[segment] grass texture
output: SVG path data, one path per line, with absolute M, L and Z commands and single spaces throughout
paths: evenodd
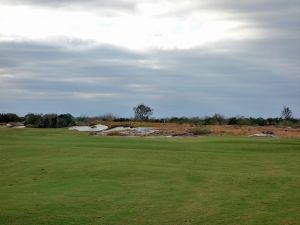
M 18 129 L 0 128 L 0 225 L 94 225 L 98 224 L 109 225 L 184 225 L 196 224 L 211 225 L 296 225 L 300 223 L 300 139 L 232 137 L 164 138 L 98 137 L 64 129 Z

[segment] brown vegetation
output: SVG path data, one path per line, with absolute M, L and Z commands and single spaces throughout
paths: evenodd
M 276 135 L 274 136 L 283 137 L 291 137 L 300 138 L 300 128 L 292 127 L 287 127 L 267 126 L 241 126 L 225 125 L 221 126 L 215 125 L 216 126 L 211 125 L 213 126 L 208 126 L 211 131 L 215 134 L 222 135 L 234 135 L 232 136 L 242 135 L 246 136 L 251 135 L 257 133 L 270 133 Z
M 159 135 L 168 136 L 168 135 L 175 136 L 193 134 L 192 130 L 193 131 L 200 130 L 206 130 L 205 134 L 211 133 L 211 135 L 230 136 L 247 136 L 252 135 L 258 133 L 266 133 L 273 134 L 279 137 L 289 137 L 300 138 L 300 127 L 261 126 L 231 125 L 210 125 L 198 127 L 197 125 L 186 123 L 181 124 L 177 123 L 165 123 L 143 122 L 113 122 L 101 121 L 101 124 L 108 126 L 110 128 L 121 126 L 128 127 L 152 127 L 157 129 L 158 131 L 153 134 L 154 135 L 161 136 Z

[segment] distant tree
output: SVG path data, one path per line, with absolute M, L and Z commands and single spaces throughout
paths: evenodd
M 136 120 L 148 120 L 149 118 L 153 113 L 153 109 L 150 107 L 144 104 L 139 104 L 139 105 L 133 108 L 134 114 Z
M 282 119 L 287 120 L 293 119 L 292 118 L 292 112 L 290 108 L 286 106 L 284 106 L 282 111 L 281 114 Z
M 17 115 L 13 113 L 1 113 L 0 116 L 0 123 L 16 122 L 18 122 L 22 121 L 22 118 Z
M 220 125 L 225 124 L 226 121 L 223 115 L 219 114 L 214 114 L 212 117 L 213 123 L 216 124 Z
M 229 117 L 228 124 L 231 125 L 236 125 L 238 121 L 236 117 L 231 117 L 230 119 Z
M 255 119 L 255 124 L 256 124 L 260 126 L 262 126 L 266 125 L 266 123 L 265 119 L 264 119 L 260 117 Z
M 35 127 L 39 127 L 40 121 L 41 123 L 42 115 L 40 114 L 27 113 L 29 114 L 25 115 L 25 123 L 26 127 L 28 125 Z
M 59 115 L 55 114 L 47 114 L 43 115 L 39 114 L 34 114 L 30 113 L 25 116 L 25 125 L 27 126 L 31 126 L 35 128 L 57 128 L 68 127 L 74 125 L 75 125 L 74 117 L 70 114 L 63 114 Z
M 207 125 L 221 125 L 226 123 L 226 120 L 223 115 L 219 114 L 214 114 L 213 116 L 209 117 L 205 117 L 204 120 L 204 124 Z
M 70 114 L 60 114 L 59 116 L 58 114 L 56 127 L 67 127 L 75 125 L 74 117 Z

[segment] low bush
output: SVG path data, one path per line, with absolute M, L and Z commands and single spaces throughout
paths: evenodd
M 199 126 L 201 127 L 196 127 L 189 130 L 190 133 L 194 135 L 207 135 L 211 133 L 211 132 L 207 127 Z
M 93 120 L 95 121 L 91 121 L 89 124 L 89 126 L 90 126 L 94 128 L 96 125 L 101 124 L 104 122 L 100 120 Z

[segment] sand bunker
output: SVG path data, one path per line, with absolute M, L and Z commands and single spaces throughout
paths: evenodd
M 104 125 L 99 124 L 97 125 L 90 127 L 92 126 L 73 126 L 68 129 L 70 130 L 74 130 L 86 132 L 95 132 L 102 131 L 108 129 L 108 127 Z
M 251 135 L 248 137 L 276 137 L 274 135 L 266 133 L 259 133 Z
M 12 128 L 22 129 L 26 127 L 23 125 L 19 125 L 21 126 L 13 126 Z
M 12 123 L 8 123 L 7 122 L 6 127 L 13 128 L 25 128 L 25 126 L 23 122 L 16 122 Z
M 106 136 L 108 135 L 117 134 L 129 136 L 143 136 L 152 134 L 157 131 L 156 129 L 149 127 L 138 127 L 134 128 L 128 127 L 116 127 L 111 129 L 100 131 L 102 132 L 97 132 L 98 135 Z
M 109 129 L 108 128 L 107 126 L 100 124 L 93 126 L 74 126 L 69 128 L 69 130 L 75 130 L 85 132 L 96 132 L 97 135 L 104 136 L 116 135 L 125 136 L 144 136 L 149 135 L 154 133 L 159 130 L 149 127 L 137 127 L 133 128 L 129 127 L 117 127 Z

